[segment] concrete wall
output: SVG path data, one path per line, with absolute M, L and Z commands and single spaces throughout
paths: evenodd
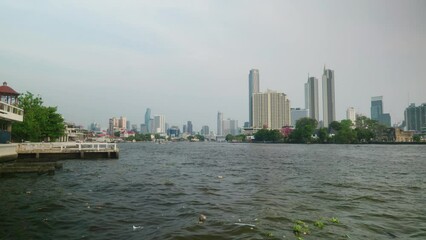
M 13 160 L 16 159 L 17 159 L 18 155 L 16 150 L 17 148 L 17 144 L 0 144 L 0 162 Z

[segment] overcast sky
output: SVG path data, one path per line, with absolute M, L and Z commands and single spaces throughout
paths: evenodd
M 321 79 L 324 64 L 335 71 L 336 104 L 337 120 L 344 119 L 348 107 L 353 106 L 359 112 L 369 116 L 371 96 L 384 96 L 384 112 L 390 112 L 393 123 L 402 121 L 404 108 L 411 102 L 418 104 L 426 102 L 426 0 L 308 1 L 246 1 L 104 1 L 31 1 L 1 0 L 0 5 L 0 82 L 5 81 L 18 92 L 29 91 L 42 97 L 47 106 L 58 106 L 59 111 L 69 121 L 86 126 L 92 122 L 99 122 L 104 130 L 110 117 L 126 116 L 132 123 L 142 124 L 146 108 L 150 106 L 153 114 L 163 114 L 169 124 L 180 126 L 190 119 L 197 131 L 205 124 L 215 131 L 217 111 L 223 111 L 225 118 L 238 119 L 240 127 L 248 118 L 248 73 L 251 68 L 259 69 L 261 90 L 271 89 L 286 93 L 291 101 L 291 107 L 304 107 L 304 85 L 309 74 Z

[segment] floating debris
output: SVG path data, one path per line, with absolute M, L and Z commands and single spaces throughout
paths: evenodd
M 206 221 L 207 217 L 205 215 L 201 214 L 199 216 L 199 223 L 204 223 Z
M 240 226 L 248 226 L 253 228 L 254 227 L 256 226 L 254 224 L 242 223 L 234 223 L 235 225 Z
M 216 177 L 219 179 L 223 179 L 223 176 L 220 175 Z
M 143 228 L 142 226 L 137 226 L 133 225 L 133 231 L 140 229 L 144 229 Z

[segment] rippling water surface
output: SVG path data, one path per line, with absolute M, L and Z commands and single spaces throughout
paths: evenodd
M 302 220 L 310 225 L 311 233 L 303 239 L 426 239 L 426 146 L 384 145 L 285 145 L 197 143 L 172 143 L 164 144 L 142 143 L 120 144 L 120 160 L 72 160 L 64 161 L 64 169 L 59 171 L 53 176 L 21 175 L 0 178 L 0 239 L 294 239 L 293 227 L 295 220 Z M 312 222 L 322 218 L 327 226 L 321 230 L 313 227 Z M 202 213 L 208 217 L 204 224 L 198 224 L 198 217 Z M 333 216 L 341 222 L 335 225 L 326 221 Z

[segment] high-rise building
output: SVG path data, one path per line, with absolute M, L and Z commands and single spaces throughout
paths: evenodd
M 297 122 L 299 119 L 309 117 L 309 110 L 307 109 L 295 108 L 291 108 L 291 126 L 295 127 Z
M 167 135 L 171 137 L 179 137 L 180 133 L 180 131 L 179 127 L 175 126 L 173 126 L 167 129 Z
M 322 78 L 322 82 L 323 104 L 323 125 L 324 127 L 328 127 L 330 123 L 336 120 L 335 105 L 335 90 L 334 75 L 334 71 L 329 69 L 326 69 L 324 65 L 324 72 Z
M 127 129 L 127 124 L 126 126 L 127 121 L 126 117 L 122 117 L 122 115 L 118 121 L 118 125 L 119 125 L 118 127 L 123 130 Z
M 210 134 L 209 126 L 205 125 L 206 126 L 202 126 L 201 132 L 202 133 L 200 134 L 205 136 Z
M 187 121 L 187 133 L 191 135 L 193 134 L 193 126 L 191 121 Z
M 140 133 L 143 134 L 147 134 L 148 133 L 147 129 L 148 129 L 146 125 L 143 123 L 144 124 L 140 124 Z
M 372 97 L 371 100 L 371 119 L 376 121 L 380 121 L 381 116 L 383 113 L 383 97 L 381 96 L 377 96 L 379 97 Z
M 182 133 L 187 133 L 187 125 L 184 124 L 182 129 Z
M 119 130 L 119 119 L 118 119 L 115 117 L 111 118 L 109 120 L 108 134 L 112 136 L 114 136 L 114 133 Z
M 94 122 L 92 123 L 91 123 L 90 127 L 90 131 L 97 132 L 99 132 L 101 129 L 100 124 L 95 122 Z
M 126 130 L 130 131 L 131 129 L 131 123 L 128 119 L 126 122 Z
M 165 124 L 165 117 L 162 115 L 158 115 L 154 116 L 154 127 L 155 133 L 166 133 Z
M 382 124 L 388 127 L 391 127 L 391 118 L 389 113 L 383 113 L 383 98 L 382 96 L 378 96 L 376 97 L 372 97 L 371 100 L 371 119 L 377 121 Z
M 406 129 L 418 132 L 426 132 L 426 103 L 421 104 L 421 105 L 416 107 L 414 103 L 413 102 L 410 106 L 405 109 L 404 114 L 406 125 Z
M 257 69 L 251 69 L 249 75 L 249 122 L 250 126 L 253 126 L 253 94 L 258 93 L 260 92 L 259 87 L 259 70 Z
M 222 112 L 218 112 L 217 117 L 217 136 L 223 136 L 223 114 Z
M 269 90 L 265 93 L 255 93 L 253 96 L 253 128 L 262 128 L 265 126 L 270 129 L 280 129 L 284 126 L 288 126 L 291 124 L 290 107 L 290 102 L 286 94 L 273 91 Z
M 305 82 L 305 109 L 309 109 L 309 113 L 308 117 L 309 117 L 318 121 L 319 121 L 319 110 L 318 89 L 318 79 L 314 77 L 308 77 L 308 80 L 306 84 Z
M 229 134 L 234 135 L 238 135 L 239 133 L 238 120 L 228 119 L 227 120 L 223 120 L 223 136 L 225 136 Z
M 145 118 L 145 124 L 146 130 L 143 132 L 150 133 L 151 133 L 151 128 L 150 130 L 151 123 L 150 125 L 151 115 L 151 109 L 149 108 L 146 109 Z
M 351 120 L 354 125 L 356 120 L 356 115 L 355 108 L 353 107 L 349 107 L 346 112 L 346 119 Z

